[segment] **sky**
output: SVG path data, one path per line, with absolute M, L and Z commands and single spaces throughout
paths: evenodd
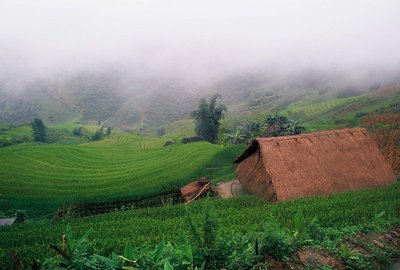
M 88 70 L 106 66 L 119 66 L 129 70 L 152 74 L 175 73 L 193 77 L 227 72 L 260 66 L 276 66 L 282 68 L 297 68 L 311 66 L 336 66 L 341 67 L 362 65 L 394 66 L 400 64 L 400 0 L 329 1 L 321 0 L 266 0 L 262 1 L 248 0 L 241 1 L 209 0 L 73 0 L 0 0 L 0 76 L 15 76 L 23 74 L 48 74 L 65 70 Z

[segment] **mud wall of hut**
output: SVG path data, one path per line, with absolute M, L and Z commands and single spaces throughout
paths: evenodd
M 271 178 L 268 174 L 265 168 L 262 157 L 259 150 L 257 150 L 239 164 L 235 171 L 238 177 L 238 179 L 241 183 L 246 191 L 252 194 L 258 195 L 263 197 L 270 201 L 275 201 L 276 199 L 275 192 L 273 188 Z

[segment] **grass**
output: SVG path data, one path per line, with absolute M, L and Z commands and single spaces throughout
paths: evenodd
M 249 234 L 263 230 L 266 224 L 276 223 L 285 228 L 294 230 L 293 217 L 297 211 L 301 210 L 305 217 L 306 224 L 316 221 L 323 227 L 329 227 L 340 230 L 353 226 L 367 230 L 375 230 L 371 226 L 376 223 L 376 214 L 384 210 L 384 215 L 380 218 L 389 226 L 394 225 L 399 215 L 400 203 L 400 183 L 395 183 L 384 188 L 341 193 L 329 196 L 306 198 L 273 204 L 269 204 L 262 199 L 250 196 L 244 196 L 225 200 L 219 199 L 212 199 L 195 202 L 189 205 L 179 205 L 119 212 L 96 216 L 55 222 L 42 220 L 0 228 L 0 261 L 10 261 L 9 255 L 13 249 L 26 263 L 34 258 L 42 259 L 51 256 L 51 252 L 48 247 L 48 243 L 59 243 L 60 234 L 65 230 L 66 224 L 70 224 L 78 235 L 82 235 L 91 228 L 95 229 L 91 236 L 97 252 L 108 256 L 113 250 L 121 254 L 125 242 L 130 240 L 136 247 L 148 242 L 155 244 L 165 235 L 166 240 L 177 240 L 180 236 L 180 232 L 185 233 L 189 229 L 185 221 L 188 209 L 194 221 L 200 223 L 205 208 L 212 208 L 224 233 L 231 234 Z
M 62 145 L 58 144 L 42 145 L 19 145 L 3 148 L 0 152 L 0 210 L 11 213 L 18 209 L 26 209 L 29 216 L 37 216 L 51 212 L 64 205 L 84 201 L 98 201 L 123 198 L 138 198 L 149 195 L 161 193 L 208 174 L 205 168 L 231 165 L 231 161 L 243 150 L 245 146 L 226 147 L 205 142 L 194 143 L 185 145 L 180 144 L 168 147 L 162 147 L 164 140 L 153 138 L 146 138 L 120 133 L 116 133 L 109 138 L 102 141 L 78 145 Z M 213 174 L 216 180 L 230 179 L 234 176 L 232 167 L 217 172 Z

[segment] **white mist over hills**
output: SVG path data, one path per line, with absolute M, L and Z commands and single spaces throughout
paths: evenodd
M 391 66 L 399 64 L 400 31 L 398 32 L 400 3 L 396 1 L 273 1 L 186 1 L 180 0 L 118 1 L 70 1 L 64 0 L 14 1 L 2 0 L 0 4 L 0 58 L 3 64 L 0 72 L 14 75 L 13 69 L 25 75 L 32 74 L 45 76 L 55 72 L 91 71 L 103 66 L 117 66 L 135 73 L 154 76 L 172 75 L 193 79 L 211 77 L 265 65 L 285 69 L 296 69 L 304 67 L 343 67 L 368 65 Z
M 149 108 L 159 107 L 166 109 L 173 117 L 162 119 L 162 114 L 147 114 L 152 124 L 188 117 L 190 109 L 200 97 L 220 92 L 229 104 L 272 93 L 294 93 L 327 88 L 339 91 L 364 91 L 372 84 L 398 84 L 400 80 L 400 30 L 398 32 L 400 3 L 396 1 L 323 1 L 313 0 L 291 1 L 241 1 L 127 0 L 104 1 L 53 0 L 23 1 L 0 0 L 0 122 L 22 123 L 37 115 L 55 123 L 77 114 L 96 120 L 114 119 L 118 123 L 138 121 Z

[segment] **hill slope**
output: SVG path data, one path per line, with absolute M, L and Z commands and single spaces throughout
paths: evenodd
M 164 140 L 160 139 L 144 138 L 120 133 L 100 142 L 77 145 L 20 145 L 3 148 L 0 152 L 0 176 L 1 210 L 8 212 L 18 209 L 26 209 L 31 216 L 49 213 L 66 204 L 84 201 L 107 200 L 121 198 L 139 198 L 146 195 L 157 194 L 196 179 L 207 174 L 206 167 L 230 166 L 231 162 L 242 150 L 245 146 L 237 146 L 225 147 L 204 142 L 166 147 L 162 147 Z M 216 172 L 214 177 L 221 179 L 228 179 L 233 177 L 233 167 Z

